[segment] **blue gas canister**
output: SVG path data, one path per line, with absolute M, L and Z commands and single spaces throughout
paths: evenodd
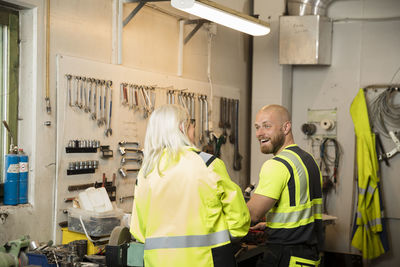
M 20 168 L 19 163 L 19 155 L 15 154 L 9 154 L 5 155 L 5 159 L 4 194 L 4 199 L 3 201 L 4 205 L 17 205 L 18 203 L 19 171 Z
M 28 156 L 24 153 L 22 149 L 19 149 L 19 182 L 18 203 L 21 204 L 26 204 L 28 201 L 28 168 L 29 170 L 28 161 Z

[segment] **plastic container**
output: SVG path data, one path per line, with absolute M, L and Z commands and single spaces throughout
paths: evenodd
M 49 264 L 46 255 L 42 254 L 41 254 L 27 253 L 29 265 L 39 266 L 46 267 L 55 267 L 58 265 L 54 264 Z
M 28 156 L 24 154 L 23 150 L 21 148 L 19 151 L 19 182 L 18 203 L 20 204 L 24 204 L 28 203 Z
M 110 200 L 107 192 L 105 188 L 103 187 L 97 188 L 91 187 L 80 193 L 79 194 L 78 198 L 79 202 L 81 208 L 85 210 L 97 212 L 105 212 L 112 211 L 113 207 Z
M 68 230 L 85 234 L 85 228 L 87 235 L 95 237 L 107 236 L 110 235 L 112 231 L 115 227 L 120 225 L 123 214 L 122 210 L 116 209 L 111 211 L 103 212 L 96 212 L 75 208 L 68 208 Z
M 19 155 L 15 154 L 9 154 L 5 155 L 5 164 L 4 195 L 4 199 L 3 201 L 4 205 L 17 205 L 18 203 L 19 179 Z

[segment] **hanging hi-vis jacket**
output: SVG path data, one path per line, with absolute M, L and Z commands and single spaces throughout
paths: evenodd
M 378 186 L 379 182 L 378 171 L 379 167 L 376 153 L 375 142 L 375 134 L 371 132 L 369 121 L 367 107 L 364 92 L 361 88 L 351 105 L 350 112 L 352 117 L 355 129 L 355 133 L 357 138 L 357 157 L 358 179 L 358 199 L 356 225 L 356 230 L 353 236 L 352 245 L 362 251 L 364 259 L 373 259 L 386 252 L 382 243 L 380 234 L 383 230 L 379 190 Z
M 258 186 L 255 193 L 269 197 L 278 200 L 275 206 L 266 214 L 266 222 L 268 238 L 267 242 L 272 244 L 287 245 L 305 244 L 312 245 L 322 245 L 323 236 L 322 231 L 322 177 L 318 166 L 313 157 L 296 145 L 289 145 L 277 155 L 264 163 L 260 172 L 260 178 Z
M 235 260 L 231 245 L 231 237 L 242 237 L 247 234 L 250 224 L 250 215 L 240 189 L 230 178 L 222 161 L 209 154 L 187 147 L 174 162 L 169 162 L 165 153 L 161 157 L 160 164 L 167 163 L 162 168 L 161 176 L 156 167 L 146 178 L 139 172 L 135 189 L 135 197 L 132 214 L 131 232 L 138 242 L 144 243 L 144 262 L 146 267 L 201 267 L 236 266 Z

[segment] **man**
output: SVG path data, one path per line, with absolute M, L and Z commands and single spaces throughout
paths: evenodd
M 144 145 L 144 157 L 142 166 L 137 178 L 130 231 L 138 241 L 144 244 L 144 262 L 146 267 L 219 267 L 236 267 L 233 249 L 231 245 L 231 238 L 238 238 L 246 235 L 250 225 L 250 216 L 243 196 L 239 187 L 230 179 L 224 164 L 221 160 L 194 147 L 194 126 L 190 121 L 189 113 L 182 107 L 177 105 L 164 105 L 154 111 L 150 117 L 147 128 Z
M 322 188 L 321 183 L 322 179 L 319 167 L 311 155 L 300 148 L 295 144 L 292 132 L 292 127 L 290 115 L 286 108 L 278 105 L 268 105 L 260 109 L 256 116 L 255 124 L 256 136 L 260 143 L 261 152 L 265 154 L 274 154 L 273 158 L 264 162 L 259 175 L 259 183 L 248 204 L 252 222 L 259 222 L 265 217 L 265 222 L 257 225 L 252 229 L 261 229 L 266 228 L 267 234 L 267 240 L 264 255 L 256 265 L 260 267 L 271 266 L 319 266 L 319 251 L 318 246 L 322 244 Z

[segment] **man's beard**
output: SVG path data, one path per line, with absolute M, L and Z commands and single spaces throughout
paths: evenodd
M 275 155 L 281 148 L 283 145 L 285 140 L 285 136 L 282 132 L 275 137 L 270 139 L 270 143 L 269 146 L 261 146 L 261 152 L 265 154 L 271 154 L 271 153 Z

